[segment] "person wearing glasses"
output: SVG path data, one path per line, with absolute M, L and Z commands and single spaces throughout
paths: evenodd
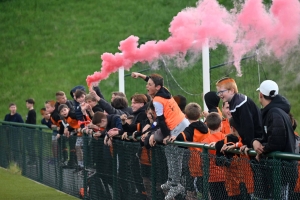
M 244 94 L 238 93 L 238 88 L 236 83 L 234 79 L 227 77 L 220 80 L 216 82 L 217 95 L 221 98 L 223 102 L 228 102 L 230 111 L 233 118 L 237 125 L 237 129 L 242 139 L 242 143 L 245 145 L 240 148 L 240 150 L 243 154 L 246 148 L 252 148 L 252 142 L 254 138 L 261 138 L 263 134 L 262 119 L 260 110 L 253 101 L 253 100 L 248 97 Z

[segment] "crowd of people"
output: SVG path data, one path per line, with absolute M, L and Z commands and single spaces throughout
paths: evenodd
M 134 175 L 137 183 L 140 179 L 143 184 L 136 184 L 136 189 L 143 199 L 151 199 L 151 149 L 158 144 L 165 145 L 164 151 L 168 173 L 166 182 L 162 183 L 159 187 L 166 200 L 171 200 L 179 194 L 186 193 L 187 199 L 198 199 L 197 192 L 203 192 L 203 168 L 201 158 L 202 148 L 189 147 L 190 151 L 188 166 L 189 176 L 187 181 L 191 187 L 187 188 L 181 183 L 185 148 L 169 144 L 175 141 L 205 143 L 216 148 L 208 152 L 217 157 L 210 157 L 209 170 L 209 196 L 211 200 L 228 199 L 250 199 L 254 196 L 255 184 L 257 178 L 256 173 L 250 163 L 238 164 L 238 158 L 244 158 L 258 162 L 265 157 L 265 154 L 275 151 L 280 151 L 290 153 L 297 153 L 296 144 L 297 137 L 294 131 L 298 123 L 291 116 L 291 107 L 287 99 L 279 94 L 279 89 L 277 83 L 271 80 L 263 81 L 257 90 L 259 102 L 263 108 L 259 109 L 252 99 L 238 92 L 238 88 L 234 79 L 227 77 L 220 80 L 216 83 L 216 90 L 204 94 L 204 99 L 209 111 L 203 111 L 200 105 L 195 102 L 188 103 L 183 95 L 172 96 L 170 92 L 164 85 L 163 77 L 158 74 L 145 75 L 134 71 L 131 77 L 145 81 L 147 93 L 137 93 L 130 97 L 131 105 L 129 107 L 126 95 L 121 92 L 113 92 L 110 102 L 105 99 L 98 86 L 92 86 L 87 92 L 84 86 L 77 86 L 71 89 L 70 94 L 73 100 L 68 100 L 64 91 L 57 91 L 55 100 L 47 100 L 44 107 L 40 111 L 43 116 L 41 123 L 53 130 L 52 143 L 53 162 L 59 162 L 62 167 L 71 168 L 79 172 L 87 165 L 83 158 L 83 142 L 82 135 L 87 134 L 96 139 L 102 136 L 105 145 L 108 158 L 112 158 L 111 149 L 113 145 L 114 137 L 118 136 L 125 140 L 136 140 L 140 136 L 141 152 L 131 152 L 131 164 L 138 166 L 140 170 Z M 36 114 L 34 110 L 34 99 L 27 99 L 26 104 L 29 111 L 25 123 L 36 124 Z M 9 105 L 10 113 L 5 116 L 5 121 L 19 122 L 23 123 L 22 117 L 16 112 L 16 105 L 12 103 Z M 295 176 L 289 182 L 283 183 L 283 195 L 286 199 L 294 190 L 297 180 L 297 171 L 295 171 Z M 101 180 L 106 188 L 113 185 L 112 180 L 108 178 Z M 126 194 L 126 183 L 121 182 L 124 192 L 122 199 L 131 199 Z M 253 148 L 256 152 L 256 157 L 247 156 L 247 152 Z M 231 149 L 239 149 L 240 155 L 226 152 Z M 102 171 L 112 166 L 107 158 Z M 232 178 L 233 173 L 240 173 L 239 178 Z M 270 193 L 258 198 L 271 198 Z M 28 164 L 33 164 L 35 160 L 33 155 Z M 222 110 L 218 109 L 220 100 L 222 100 Z M 245 190 L 240 190 L 240 182 L 244 185 Z M 97 145 L 98 140 L 94 140 L 93 146 Z M 138 153 L 139 160 L 134 159 Z M 111 198 L 111 194 L 107 194 L 107 198 Z M 118 159 L 123 159 L 121 154 Z M 91 159 L 97 160 L 101 157 Z M 32 141 L 32 137 L 27 140 Z M 297 165 L 293 168 L 297 170 Z

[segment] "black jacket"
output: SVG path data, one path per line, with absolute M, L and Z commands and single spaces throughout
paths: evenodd
M 138 123 L 142 123 L 145 120 L 147 120 L 146 108 L 148 107 L 148 104 L 145 104 L 145 105 L 136 111 L 131 114 L 134 116 L 134 117 L 131 124 L 130 125 L 126 123 L 123 126 L 123 130 L 129 134 L 127 135 L 132 135 L 133 132 L 137 130 L 137 125 Z
M 68 107 L 70 110 L 70 111 L 74 112 L 74 104 L 73 106 L 74 102 L 72 102 L 76 100 L 70 101 L 72 100 L 67 100 L 67 102 L 65 103 Z M 55 105 L 55 109 L 58 113 L 58 108 L 60 104 L 61 103 L 56 102 Z
M 29 109 L 27 116 L 26 115 L 26 119 L 25 123 L 30 124 L 36 124 L 36 113 L 34 109 L 30 110 Z
M 200 120 L 189 124 L 189 126 L 184 129 L 184 131 L 177 136 L 176 140 L 183 141 L 185 141 L 183 135 L 184 134 L 186 138 L 187 141 L 192 142 L 200 142 L 198 141 L 194 141 L 194 131 L 195 129 L 199 131 L 203 134 L 208 134 L 208 129 L 206 125 L 201 121 Z
M 127 107 L 122 109 L 117 109 L 115 108 L 109 103 L 104 99 L 101 98 L 99 102 L 98 100 L 98 105 L 109 114 L 116 114 L 120 115 L 125 114 L 128 116 L 132 114 L 132 109 L 131 107 Z
M 257 140 L 261 142 L 264 147 L 264 153 L 275 151 L 280 151 L 292 153 L 295 153 L 295 137 L 292 125 L 290 118 L 288 114 L 290 111 L 290 105 L 286 98 L 280 95 L 276 95 L 274 99 L 265 107 L 261 110 L 262 112 L 262 116 L 264 131 L 263 137 Z
M 220 98 L 219 95 L 218 97 L 215 91 L 209 91 L 211 92 L 207 92 L 204 96 L 205 104 L 207 105 L 208 111 L 209 113 L 214 112 L 218 112 L 217 106 L 218 108 L 219 104 Z
M 217 166 L 223 166 L 230 167 L 231 161 L 231 160 L 235 154 L 230 152 L 225 152 L 225 154 L 222 153 L 221 150 L 224 144 L 224 139 L 217 142 L 216 141 L 215 147 L 216 151 L 216 155 L 215 162 Z M 225 136 L 227 139 L 227 143 L 233 142 L 231 143 L 237 143 L 239 141 L 238 137 L 237 137 L 232 134 L 228 134 Z M 237 156 L 239 156 L 238 154 Z
M 242 143 L 246 145 L 248 146 L 246 147 L 252 148 L 252 142 L 254 138 L 261 138 L 263 133 L 261 113 L 259 109 L 256 105 L 251 99 L 246 96 L 242 94 L 235 94 L 229 103 L 229 108 L 233 118 L 237 125 L 237 130 L 239 134 L 242 139 Z
M 101 134 L 102 137 L 106 137 L 105 136 L 109 130 L 111 130 L 113 128 L 118 128 L 119 130 L 119 135 L 122 135 L 124 132 L 122 127 L 122 123 L 120 117 L 120 115 L 114 114 L 110 114 L 108 115 L 107 116 L 107 125 L 105 129 L 105 130 L 102 131 Z

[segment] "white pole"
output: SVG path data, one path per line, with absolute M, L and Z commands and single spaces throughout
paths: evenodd
M 122 68 L 119 68 L 118 72 L 119 74 L 119 92 L 123 92 L 125 95 L 125 82 L 124 78 L 125 80 L 124 73 L 124 67 L 120 67 Z
M 210 91 L 210 70 L 209 53 L 209 49 L 207 41 L 206 43 L 202 48 L 202 59 L 203 77 L 203 95 Z M 203 110 L 208 111 L 207 104 L 206 106 L 205 101 L 203 101 L 204 107 L 203 105 Z

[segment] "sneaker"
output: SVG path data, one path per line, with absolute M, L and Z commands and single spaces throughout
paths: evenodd
M 86 169 L 87 173 L 87 178 L 91 178 L 92 176 L 96 174 L 96 170 L 91 168 L 88 168 Z
M 184 192 L 185 190 L 185 188 L 180 184 L 176 185 L 178 186 L 171 186 L 171 187 L 167 195 L 166 197 L 165 195 L 165 200 L 170 200 L 177 196 L 179 194 Z
M 161 185 L 161 189 L 164 190 L 169 190 L 171 187 L 172 186 L 170 181 L 167 181 L 167 182 Z

